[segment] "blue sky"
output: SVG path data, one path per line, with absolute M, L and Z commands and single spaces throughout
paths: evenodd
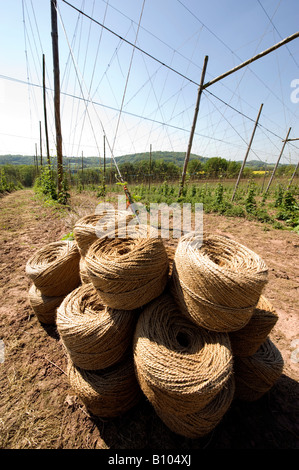
M 208 0 L 68 0 L 71 4 L 117 34 L 113 34 L 77 11 L 62 0 L 58 0 L 58 11 L 63 153 L 70 156 L 103 156 L 103 135 L 106 135 L 106 156 L 115 156 L 152 150 L 186 151 L 191 127 L 204 57 L 209 56 L 205 83 L 298 31 L 299 5 L 297 0 Z M 283 139 L 291 126 L 290 138 L 299 138 L 299 38 L 206 89 L 202 95 L 192 152 L 208 157 L 220 156 L 233 160 L 243 160 L 260 106 L 264 105 L 251 150 L 248 159 L 275 162 L 280 152 Z M 45 155 L 45 140 L 42 93 L 42 54 L 45 54 L 48 120 L 51 155 L 55 155 L 55 131 L 53 101 L 53 73 L 51 31 L 50 0 L 9 0 L 2 9 L 0 35 L 1 45 L 0 74 L 0 154 L 34 154 L 36 144 L 39 152 L 39 121 L 42 125 L 43 151 Z M 287 144 L 281 163 L 298 163 L 299 141 Z M 125 41 L 135 44 L 147 54 L 135 49 Z

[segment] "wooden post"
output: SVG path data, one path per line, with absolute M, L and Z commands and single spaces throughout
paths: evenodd
M 81 162 L 82 178 L 82 186 L 84 190 L 84 173 L 83 158 L 83 152 L 82 150 Z
M 36 173 L 38 173 L 38 156 L 37 147 L 37 143 L 35 143 L 35 159 Z
M 40 165 L 43 166 L 42 150 L 42 134 L 41 125 L 41 121 L 39 121 L 39 126 L 40 142 Z
M 297 164 L 292 175 L 288 185 L 287 188 L 288 191 L 290 187 L 297 171 L 299 164 L 299 162 L 297 162 Z M 295 140 L 294 138 L 293 140 Z
M 110 191 L 112 191 L 112 167 L 113 169 L 112 162 L 112 158 L 110 155 Z
M 62 145 L 61 120 L 60 119 L 60 78 L 59 63 L 58 40 L 57 15 L 57 0 L 51 0 L 51 10 L 52 42 L 53 62 L 54 84 L 54 104 L 55 116 L 56 138 L 57 166 L 57 175 L 58 193 L 61 192 L 62 187 L 63 175 L 63 168 Z
M 258 123 L 263 106 L 263 104 L 261 104 L 255 123 L 251 138 L 245 155 L 239 174 L 237 180 L 232 197 L 231 201 L 233 201 L 235 196 L 236 191 L 239 184 L 240 179 L 249 153 L 252 143 L 255 133 Z
M 246 66 L 261 58 L 282 46 L 295 39 L 299 37 L 299 32 L 297 32 L 292 35 L 284 39 L 278 43 L 253 57 L 249 59 L 230 70 L 224 73 L 208 82 L 203 85 L 203 89 L 205 89 L 213 84 Z
M 103 153 L 104 161 L 103 178 L 103 182 L 104 196 L 105 194 L 105 190 L 106 190 L 105 186 L 106 180 L 106 154 L 105 141 L 106 143 L 105 137 L 105 133 L 103 136 Z
M 291 127 L 290 127 L 287 134 L 286 138 L 283 142 L 283 145 L 279 156 L 275 166 L 272 173 L 268 184 L 265 192 L 267 195 L 267 193 L 269 189 L 275 174 L 277 168 L 282 155 L 291 130 Z
M 261 192 L 263 192 L 265 181 L 267 172 L 266 168 L 267 168 L 266 164 L 264 167 L 264 173 L 262 185 Z
M 151 179 L 151 166 L 152 150 L 152 144 L 150 144 L 150 148 L 149 161 L 149 191 L 150 193 Z
M 205 56 L 204 63 L 201 76 L 200 85 L 199 85 L 197 98 L 194 116 L 187 150 L 184 163 L 183 169 L 180 186 L 179 192 L 178 196 L 180 197 L 182 192 L 185 180 L 186 173 L 187 167 L 189 161 L 192 145 L 195 130 L 197 119 L 200 101 L 203 89 L 204 78 L 205 76 L 207 65 L 208 60 L 208 56 Z
M 47 159 L 48 164 L 50 167 L 50 158 L 49 145 L 48 132 L 47 119 L 46 100 L 46 95 L 45 76 L 45 56 L 43 53 L 43 100 L 44 114 L 45 134 L 46 139 Z

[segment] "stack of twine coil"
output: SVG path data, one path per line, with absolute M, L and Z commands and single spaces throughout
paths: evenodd
M 121 223 L 126 225 L 128 221 L 132 220 L 134 216 L 133 214 L 129 214 L 125 211 L 113 210 L 106 209 L 100 214 L 90 214 L 83 217 L 78 220 L 75 224 L 73 232 L 74 236 L 79 248 L 81 256 L 84 257 L 89 249 L 90 245 L 98 239 L 97 228 L 98 230 L 103 222 L 103 226 L 102 228 L 104 232 L 104 227 L 109 233 L 109 227 L 113 225 L 113 226 L 117 232 L 118 228 Z
M 56 318 L 56 311 L 59 306 L 63 300 L 65 296 L 49 297 L 43 295 L 39 289 L 33 284 L 32 284 L 29 290 L 28 295 L 30 304 L 35 314 L 40 322 L 46 324 L 51 324 L 49 325 L 55 324 Z
M 79 263 L 80 259 L 80 255 L 77 244 L 75 241 L 61 240 L 46 245 L 36 251 L 26 264 L 26 273 L 43 295 L 48 296 L 59 296 L 66 295 L 74 289 L 80 284 Z
M 241 357 L 253 355 L 266 340 L 278 320 L 277 312 L 269 300 L 262 294 L 252 316 L 249 321 L 244 327 L 237 331 L 229 333 L 233 354 Z
M 172 413 L 168 413 L 164 411 L 158 410 L 156 412 L 159 417 L 170 430 L 185 437 L 193 439 L 199 438 L 204 436 L 211 432 L 221 421 L 224 415 L 229 409 L 234 398 L 235 388 L 235 381 L 233 376 L 231 375 L 227 383 L 216 396 L 212 401 L 207 404 L 204 408 L 196 412 L 184 415 L 176 415 Z
M 70 358 L 76 366 L 88 370 L 98 370 L 107 368 L 115 364 L 120 361 L 131 346 L 136 322 L 136 317 L 133 312 L 129 312 L 124 310 L 116 310 L 105 306 L 92 284 L 84 284 L 76 289 L 66 296 L 57 311 L 56 326 L 63 344 Z
M 269 337 L 268 337 L 253 355 L 244 357 L 235 356 L 234 361 L 235 387 L 235 397 L 241 400 L 250 402 L 258 400 L 260 398 L 272 388 L 282 374 L 284 363 L 281 353 Z
M 80 284 L 80 277 L 79 268 L 80 254 L 76 242 L 70 241 L 62 240 L 45 245 L 34 253 L 27 262 L 25 269 L 27 275 L 33 283 L 30 288 L 28 294 L 30 304 L 39 321 L 45 324 L 55 324 L 57 307 L 60 305 L 65 296 Z
M 91 414 L 103 418 L 110 418 L 122 415 L 138 403 L 142 396 L 140 388 L 138 384 L 134 370 L 134 362 L 131 354 L 128 354 L 123 360 L 112 366 L 106 369 L 93 371 L 81 369 L 75 366 L 71 360 L 68 361 L 67 374 L 70 385 L 74 392 L 83 403 Z
M 158 414 L 165 423 L 177 423 L 177 431 L 181 434 L 183 430 L 179 424 L 184 422 L 191 433 L 192 421 L 195 413 L 199 413 L 198 417 L 202 416 L 201 429 L 193 429 L 194 434 L 209 432 L 209 425 L 205 430 L 203 417 L 209 408 L 205 408 L 214 401 L 217 408 L 211 421 L 218 422 L 226 411 L 233 395 L 233 362 L 229 339 L 226 333 L 211 332 L 196 326 L 182 314 L 171 296 L 168 292 L 164 292 L 160 297 L 154 300 L 144 308 L 139 317 L 134 335 L 134 359 L 137 378 L 143 392 L 151 403 Z M 223 392 L 227 386 L 227 393 Z
M 250 319 L 257 304 L 263 289 L 267 282 L 268 269 L 265 263 L 257 254 L 243 245 L 225 236 L 209 234 L 204 234 L 203 239 L 195 234 L 189 234 L 184 236 L 179 240 L 175 255 L 172 276 L 172 292 L 183 312 L 197 324 L 212 331 L 229 332 L 238 330 L 246 325 Z
M 87 272 L 90 281 L 98 291 L 105 304 L 111 308 L 131 310 L 141 307 L 160 295 L 163 291 L 167 283 L 169 266 L 167 253 L 162 239 L 149 236 L 147 227 L 140 227 L 139 233 L 131 232 L 124 238 L 119 238 L 117 232 L 114 238 L 107 236 L 97 240 L 90 247 L 85 257 Z
M 84 257 L 81 257 L 79 265 L 79 269 L 81 282 L 83 284 L 89 284 L 90 282 L 88 275 L 87 270 L 85 259 Z
M 250 401 L 258 399 L 272 387 L 281 374 L 283 366 L 281 354 L 268 337 L 278 318 L 275 309 L 262 293 L 267 281 L 267 267 L 259 256 L 244 246 L 224 236 L 204 234 L 203 243 L 199 246 L 200 237 L 192 233 L 180 238 L 176 249 L 156 236 L 150 236 L 146 226 L 119 232 L 118 227 L 132 218 L 126 212 L 110 211 L 85 216 L 76 223 L 74 230 L 75 241 L 61 241 L 52 243 L 37 251 L 26 264 L 26 273 L 33 282 L 29 292 L 30 304 L 43 323 L 55 323 L 67 356 L 67 373 L 71 387 L 90 413 L 101 418 L 119 416 L 137 404 L 143 393 L 163 422 L 175 433 L 191 438 L 198 438 L 207 434 L 219 423 L 231 404 L 234 397 Z M 100 237 L 97 231 L 104 214 L 112 232 Z M 171 270 L 169 289 L 167 288 Z

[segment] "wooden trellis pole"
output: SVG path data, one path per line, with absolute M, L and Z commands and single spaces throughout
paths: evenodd
M 299 164 L 299 162 L 297 162 L 297 164 L 292 175 L 288 185 L 287 187 L 287 191 L 289 189 L 292 183 L 298 168 Z M 294 140 L 296 139 L 291 139 Z
M 84 190 L 84 172 L 83 157 L 83 152 L 82 150 L 81 159 L 81 163 L 82 179 L 82 186 Z
M 192 146 L 195 129 L 197 120 L 200 102 L 201 96 L 202 94 L 205 75 L 208 61 L 208 56 L 205 56 L 200 83 L 198 90 L 198 92 L 196 104 L 193 121 L 187 150 L 184 163 L 183 169 L 180 186 L 179 192 L 178 196 L 180 197 L 183 189 L 185 180 L 187 167 L 189 160 Z
M 205 89 L 213 84 L 246 66 L 261 58 L 282 46 L 295 39 L 299 37 L 299 31 L 286 38 L 262 52 L 247 60 L 235 67 L 215 78 L 208 82 L 203 85 L 203 89 Z
M 258 123 L 263 106 L 263 104 L 261 104 L 255 123 L 251 138 L 242 164 L 238 177 L 234 190 L 231 201 L 233 201 L 235 196 L 236 191 L 239 184 L 240 179 L 243 172 L 248 155 L 250 151 L 253 140 Z
M 46 142 L 47 156 L 47 160 L 49 166 L 50 164 L 50 157 L 49 144 L 48 133 L 47 118 L 46 99 L 46 95 L 45 76 L 45 55 L 43 54 L 42 60 L 43 66 L 43 100 L 44 114 L 45 134 Z
M 151 166 L 152 154 L 152 144 L 150 144 L 149 162 L 149 190 L 150 192 L 151 180 L 151 168 L 152 164 Z
M 36 174 L 38 174 L 38 156 L 37 147 L 37 143 L 35 143 L 35 152 L 34 161 Z
M 40 143 L 40 162 L 41 168 L 43 164 L 42 151 L 42 134 L 41 125 L 41 121 L 39 121 L 39 127 Z
M 277 168 L 282 155 L 286 144 L 288 140 L 288 137 L 290 133 L 291 129 L 291 127 L 290 127 L 287 134 L 286 138 L 283 142 L 283 145 L 280 153 L 275 166 L 272 173 L 265 192 L 267 194 L 268 191 L 272 182 Z
M 57 176 L 58 192 L 61 192 L 62 188 L 63 174 L 63 166 L 62 143 L 61 123 L 60 114 L 60 77 L 59 62 L 58 39 L 57 14 L 57 0 L 51 0 L 51 10 L 52 42 L 53 63 L 54 83 L 54 104 L 55 116 L 56 138 L 57 166 Z
M 106 191 L 106 138 L 104 133 L 103 138 L 103 154 L 104 162 L 103 167 L 104 165 L 103 174 L 103 185 L 104 195 Z

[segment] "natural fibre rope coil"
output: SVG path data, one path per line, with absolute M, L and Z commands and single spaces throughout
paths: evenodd
M 179 240 L 175 255 L 172 274 L 172 292 L 183 312 L 197 324 L 209 330 L 223 332 L 235 331 L 245 326 L 251 317 L 264 287 L 267 282 L 268 272 L 266 264 L 257 254 L 243 245 L 225 236 L 209 234 L 205 234 L 201 237 L 192 233 L 184 236 Z
M 126 227 L 126 223 L 133 219 L 133 214 L 125 211 L 113 210 L 106 209 L 102 214 L 90 214 L 83 217 L 76 221 L 73 232 L 80 251 L 81 256 L 85 256 L 91 244 L 99 238 L 98 235 L 106 230 L 110 231 L 113 227 L 117 232 L 120 224 L 124 224 Z
M 117 310 L 106 307 L 97 293 L 92 284 L 84 284 L 73 291 L 66 297 L 58 309 L 56 323 L 58 332 L 63 344 L 74 364 L 82 369 L 91 370 L 103 369 L 111 366 L 120 361 L 126 352 L 132 345 L 134 331 L 136 323 L 136 317 L 132 311 Z
M 234 355 L 243 356 L 249 356 L 253 355 L 267 338 L 278 320 L 278 316 L 270 301 L 262 294 L 252 316 L 247 324 L 240 330 L 230 333 L 229 334 L 232 350 Z
M 38 289 L 33 283 L 28 292 L 29 301 L 32 308 L 35 314 L 40 322 L 46 324 L 55 324 L 56 320 L 56 311 L 59 306 L 63 300 L 65 296 L 48 297 L 43 295 L 39 289 Z
M 79 269 L 81 282 L 82 284 L 86 284 L 90 283 L 89 277 L 88 277 L 86 265 L 85 258 L 83 257 L 81 257 L 79 264 Z
M 134 337 L 134 358 L 137 377 L 141 388 L 156 410 L 177 415 L 186 415 L 203 409 L 208 403 L 212 401 L 227 383 L 233 372 L 233 360 L 228 335 L 224 333 L 210 332 L 193 324 L 190 320 L 183 316 L 169 293 L 164 292 L 161 296 L 145 306 L 138 319 Z
M 216 396 L 212 401 L 207 404 L 204 408 L 197 412 L 179 416 L 172 413 L 166 413 L 158 410 L 157 414 L 167 427 L 174 432 L 185 437 L 193 439 L 203 437 L 209 433 L 218 425 L 229 408 L 234 398 L 235 386 L 234 377 L 231 375 L 227 383 Z
M 61 240 L 45 245 L 34 253 L 32 257 L 27 261 L 26 268 L 26 274 L 34 283 L 44 296 L 57 296 L 66 295 L 80 284 L 79 265 L 80 255 L 76 241 Z
M 277 381 L 283 372 L 284 362 L 281 354 L 279 350 L 271 340 L 268 338 L 259 348 L 256 353 L 251 356 L 244 357 L 236 356 L 234 358 L 234 370 L 236 391 L 235 392 L 235 397 L 244 401 L 256 401 L 271 389 Z
M 131 355 L 127 355 L 122 362 L 103 370 L 89 371 L 76 367 L 68 357 L 67 374 L 71 388 L 86 407 L 89 412 L 94 415 L 103 418 L 112 418 L 123 414 L 137 404 L 142 397 L 141 391 L 135 376 L 133 359 Z
M 162 293 L 167 283 L 169 266 L 168 257 L 162 239 L 147 236 L 147 228 L 140 227 L 139 235 L 130 234 L 125 238 L 113 238 L 105 237 L 94 242 L 90 247 L 85 257 L 87 273 L 90 280 L 99 293 L 104 303 L 111 308 L 132 310 L 143 306 Z

